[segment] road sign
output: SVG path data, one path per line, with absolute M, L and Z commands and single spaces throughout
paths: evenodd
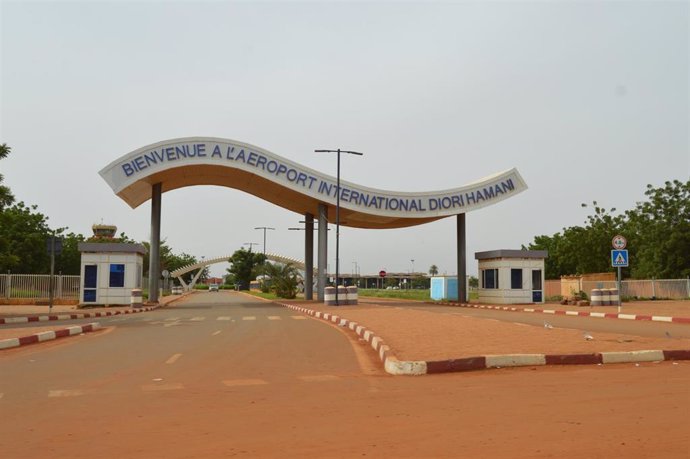
M 170 274 L 168 270 L 163 270 L 161 274 L 162 274 L 163 278 L 167 279 L 168 278 Z
M 47 253 L 50 255 L 53 250 L 55 255 L 61 255 L 63 245 L 63 241 L 60 237 L 50 236 L 46 240 L 46 245 Z
M 385 270 L 381 270 L 379 273 L 379 276 L 383 278 L 384 276 L 385 278 L 387 274 Z
M 625 249 L 627 245 L 627 241 L 625 237 L 621 235 L 616 235 L 612 240 L 612 245 L 614 249 L 619 250 Z
M 611 250 L 611 261 L 613 267 L 628 267 L 629 263 L 628 250 Z

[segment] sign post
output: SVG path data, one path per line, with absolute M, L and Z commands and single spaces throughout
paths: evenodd
M 55 254 L 60 255 L 62 251 L 62 239 L 54 236 L 50 236 L 46 241 L 47 250 L 50 255 L 50 267 L 49 290 L 49 314 L 52 310 L 54 299 L 54 276 L 55 258 Z
M 628 252 L 625 248 L 627 247 L 627 240 L 621 235 L 616 235 L 612 241 L 613 250 L 611 252 L 612 267 L 617 267 L 617 278 L 618 300 L 618 313 L 621 313 L 622 297 L 622 274 L 621 267 L 629 267 L 629 259 Z

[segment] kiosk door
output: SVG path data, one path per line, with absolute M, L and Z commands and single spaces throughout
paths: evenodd
M 537 303 L 542 303 L 543 301 L 542 273 L 542 270 L 532 270 L 532 302 Z

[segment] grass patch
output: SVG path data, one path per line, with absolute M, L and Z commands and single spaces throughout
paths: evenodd
M 426 289 L 395 290 L 377 289 L 359 289 L 358 291 L 359 295 L 363 297 L 386 298 L 401 299 L 423 301 L 433 301 L 430 296 L 430 291 Z M 478 299 L 478 292 L 469 292 L 469 300 L 474 300 Z
M 275 294 L 271 292 L 266 293 L 259 291 L 253 291 L 255 290 L 249 291 L 245 290 L 241 292 L 247 293 L 251 295 L 269 300 L 277 300 L 282 299 Z
M 411 290 L 396 290 L 374 289 L 359 289 L 358 292 L 359 296 L 366 297 L 385 298 L 404 299 L 408 300 L 427 301 L 431 300 L 429 290 L 425 289 L 421 290 L 409 289 Z

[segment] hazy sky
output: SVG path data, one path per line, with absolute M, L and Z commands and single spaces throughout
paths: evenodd
M 468 272 L 476 273 L 475 251 L 519 248 L 541 234 L 552 234 L 568 226 L 583 224 L 589 212 L 579 204 L 594 201 L 623 211 L 644 198 L 645 185 L 690 177 L 689 128 L 689 2 L 683 2 L 220 2 L 1 2 L 1 98 L 0 141 L 12 146 L 12 155 L 0 163 L 5 179 L 18 199 L 38 206 L 54 226 L 90 235 L 93 222 L 113 223 L 134 239 L 149 239 L 150 204 L 131 210 L 102 180 L 97 172 L 116 158 L 145 145 L 176 137 L 213 136 L 248 142 L 322 172 L 336 175 L 335 156 L 314 154 L 314 148 L 348 148 L 366 153 L 364 157 L 343 157 L 342 178 L 364 186 L 401 191 L 431 191 L 461 186 L 497 172 L 517 167 L 530 189 L 502 203 L 467 214 Z M 303 259 L 303 231 L 287 231 L 303 217 L 235 189 L 197 186 L 163 194 L 162 235 L 175 250 L 209 258 L 229 254 L 247 242 L 263 242 L 258 226 L 276 227 L 268 235 L 267 250 Z M 398 230 L 341 229 L 341 272 L 350 273 L 357 262 L 362 273 L 409 271 L 427 271 L 432 263 L 448 274 L 455 273 L 455 217 L 418 227 Z M 330 232 L 329 263 L 334 271 L 334 236 Z M 215 265 L 211 273 L 221 274 L 226 266 Z

